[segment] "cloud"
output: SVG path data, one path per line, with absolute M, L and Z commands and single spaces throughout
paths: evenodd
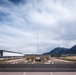
M 40 53 L 47 52 L 51 50 L 56 47 L 67 47 L 67 48 L 71 47 L 76 44 L 76 34 L 75 36 L 76 28 L 76 14 L 75 16 L 76 10 L 76 0 L 45 0 L 46 1 L 42 0 L 0 0 L 0 49 L 10 50 L 22 52 L 26 54 L 27 53 Z M 38 52 L 37 49 L 37 34 L 38 34 L 39 41 L 38 39 L 39 46 L 38 47 Z
M 27 0 L 7 0 L 9 1 L 13 3 L 14 4 L 18 4 L 23 3 L 25 3 L 23 2 Z

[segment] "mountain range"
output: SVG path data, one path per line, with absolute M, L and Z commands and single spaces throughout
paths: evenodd
M 48 52 L 42 54 L 50 55 L 51 54 L 76 54 L 76 45 L 70 48 L 71 49 L 67 48 L 63 48 L 59 47 L 55 48 L 52 50 Z

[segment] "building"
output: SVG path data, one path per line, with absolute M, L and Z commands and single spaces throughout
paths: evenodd
M 22 53 L 18 52 L 8 51 L 4 50 L 0 50 L 0 58 L 11 57 L 19 57 L 24 56 Z

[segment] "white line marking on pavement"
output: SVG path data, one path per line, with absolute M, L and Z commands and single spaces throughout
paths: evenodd
M 26 72 L 24 72 L 23 75 L 26 75 Z
M 52 71 L 51 73 L 50 71 L 50 75 L 53 75 Z

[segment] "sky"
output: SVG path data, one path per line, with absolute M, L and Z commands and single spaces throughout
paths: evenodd
M 69 48 L 76 44 L 76 0 L 0 0 L 0 50 L 7 50 L 12 51 L 21 52 L 25 54 L 39 54 L 47 52 L 57 47 L 62 47 Z M 38 49 L 37 46 L 37 42 L 38 44 Z

